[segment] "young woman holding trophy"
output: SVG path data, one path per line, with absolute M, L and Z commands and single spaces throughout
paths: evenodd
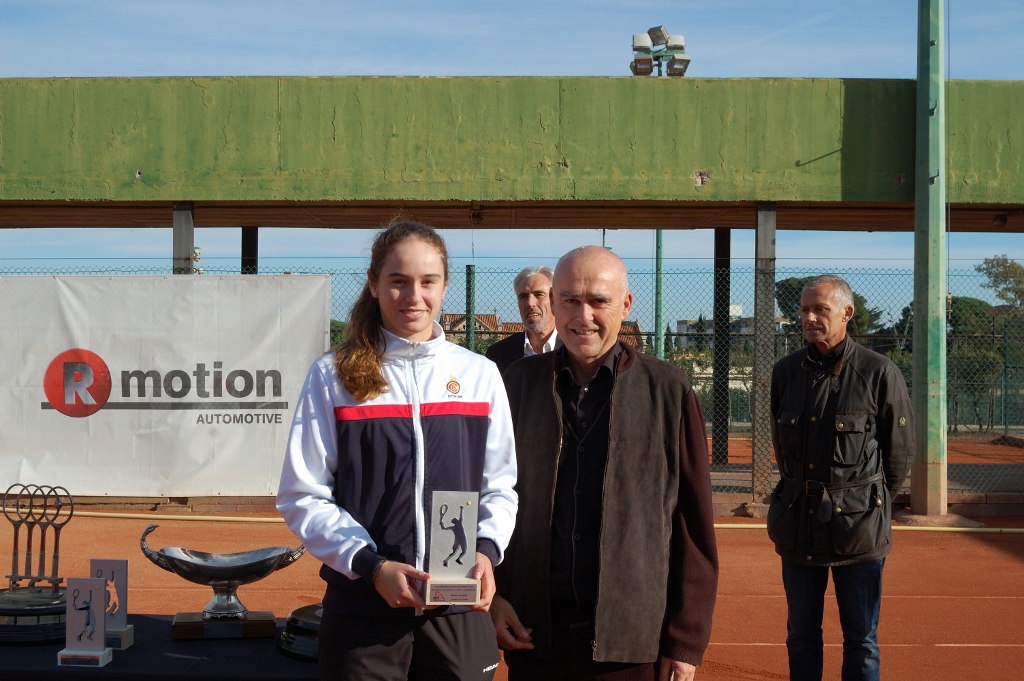
M 389 226 L 374 238 L 366 285 L 351 311 L 341 346 L 313 363 L 300 396 L 288 442 L 277 502 L 281 515 L 310 552 L 323 563 L 321 575 L 327 584 L 320 630 L 319 661 L 321 679 L 490 678 L 499 660 L 493 626 L 487 613 L 494 590 L 493 566 L 499 562 L 513 530 L 517 507 L 515 449 L 507 398 L 496 365 L 483 357 L 447 341 L 436 321 L 448 282 L 448 258 L 443 240 L 431 227 L 404 220 Z M 480 601 L 473 606 L 427 606 L 422 590 L 430 545 L 429 533 L 439 520 L 431 517 L 431 494 L 442 489 L 479 492 L 475 531 L 476 551 L 471 577 L 480 580 Z

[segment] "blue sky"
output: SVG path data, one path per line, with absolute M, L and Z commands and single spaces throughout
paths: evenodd
M 0 77 L 218 75 L 627 75 L 632 34 L 660 24 L 684 36 L 692 60 L 689 77 L 827 77 L 914 78 L 916 71 L 916 2 L 790 0 L 781 4 L 759 0 L 578 2 L 566 0 L 344 2 L 93 0 L 0 1 Z M 949 74 L 951 78 L 1024 80 L 1024 4 L 1018 0 L 949 0 Z M 113 258 L 162 264 L 170 257 L 171 230 L 58 230 L 0 230 L 0 268 L 42 263 L 35 258 Z M 815 267 L 825 258 L 839 267 L 912 267 L 913 237 L 908 234 L 779 232 L 777 246 L 780 266 Z M 448 231 L 445 235 L 456 264 L 475 258 L 480 267 L 518 267 L 535 260 L 550 260 L 573 246 L 602 241 L 597 230 L 517 233 Z M 287 261 L 328 254 L 336 267 L 363 267 L 369 232 L 264 229 L 260 236 L 261 262 Z M 997 252 L 1024 260 L 1023 235 L 951 235 L 949 239 L 950 269 L 966 268 Z M 665 252 L 670 268 L 706 265 L 714 250 L 711 231 L 665 233 Z M 241 243 L 238 229 L 196 230 L 205 263 L 237 264 Z M 650 269 L 654 251 L 653 233 L 612 231 L 606 242 L 635 269 Z M 734 230 L 733 258 L 753 258 L 753 231 Z

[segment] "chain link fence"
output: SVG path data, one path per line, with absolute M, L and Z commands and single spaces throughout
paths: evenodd
M 665 360 L 682 368 L 690 379 L 704 409 L 711 446 L 713 482 L 716 492 L 757 492 L 769 489 L 777 476 L 768 433 L 755 430 L 755 410 L 767 408 L 757 395 L 768 386 L 755 384 L 755 325 L 769 326 L 774 343 L 767 356 L 772 362 L 804 346 L 798 316 L 800 287 L 820 270 L 780 268 L 774 274 L 774 315 L 754 314 L 756 269 L 735 265 L 728 271 L 700 268 L 663 272 L 665 329 L 653 329 L 655 274 L 650 269 L 629 272 L 635 306 L 619 337 L 640 351 L 654 355 L 657 333 L 663 337 Z M 948 272 L 947 320 L 948 476 L 950 493 L 1024 492 L 1024 321 L 1019 307 L 1000 304 L 985 275 L 972 269 Z M 902 371 L 912 393 L 914 271 L 910 270 L 868 269 L 829 269 L 851 283 L 857 311 L 847 330 L 857 342 L 890 357 Z M 522 328 L 512 283 L 518 270 L 453 266 L 440 320 L 450 340 L 465 346 L 470 335 L 474 350 L 482 353 L 493 343 Z M 348 313 L 365 283 L 365 268 L 300 267 L 272 270 L 262 266 L 258 275 L 331 274 L 332 342 L 340 341 Z M 172 267 L 78 265 L 60 268 L 4 267 L 0 275 L 169 275 Z M 715 328 L 716 279 L 722 284 L 720 309 L 728 309 L 728 319 Z M 238 267 L 205 266 L 203 276 L 238 275 Z M 472 333 L 467 333 L 467 310 L 474 318 Z

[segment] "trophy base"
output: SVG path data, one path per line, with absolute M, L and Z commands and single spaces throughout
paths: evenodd
M 48 589 L 35 590 L 26 588 L 21 588 L 0 593 L 0 645 L 13 645 L 55 643 L 64 641 L 66 636 L 66 595 L 63 587 L 55 593 Z
M 124 650 L 130 647 L 134 644 L 134 625 L 127 625 L 127 628 L 123 630 L 107 630 L 105 634 L 105 645 L 109 648 L 116 650 Z
M 476 605 L 480 600 L 480 581 L 469 578 L 439 578 L 426 581 L 425 585 L 426 605 Z
M 285 627 L 278 640 L 277 647 L 282 654 L 300 660 L 314 662 L 318 661 L 318 638 L 323 604 L 314 604 L 300 607 L 292 612 L 287 619 Z
M 108 647 L 100 651 L 87 651 L 65 648 L 58 653 L 58 666 L 97 667 L 102 667 L 112 661 L 112 649 Z
M 246 618 L 218 620 L 214 619 L 204 619 L 202 612 L 176 613 L 171 628 L 173 640 L 211 639 L 263 638 L 273 638 L 276 634 L 276 621 L 273 611 L 248 611 Z

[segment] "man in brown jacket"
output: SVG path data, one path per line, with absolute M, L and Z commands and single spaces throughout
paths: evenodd
M 520 502 L 516 530 L 497 574 L 498 590 L 491 612 L 512 680 L 587 679 L 691 679 L 709 641 L 719 565 L 713 527 L 709 465 L 703 412 L 685 374 L 677 367 L 638 353 L 618 341 L 618 333 L 633 304 L 625 267 L 620 259 L 601 247 L 583 247 L 564 255 L 555 271 L 551 301 L 562 349 L 518 361 L 504 374 L 516 436 Z

